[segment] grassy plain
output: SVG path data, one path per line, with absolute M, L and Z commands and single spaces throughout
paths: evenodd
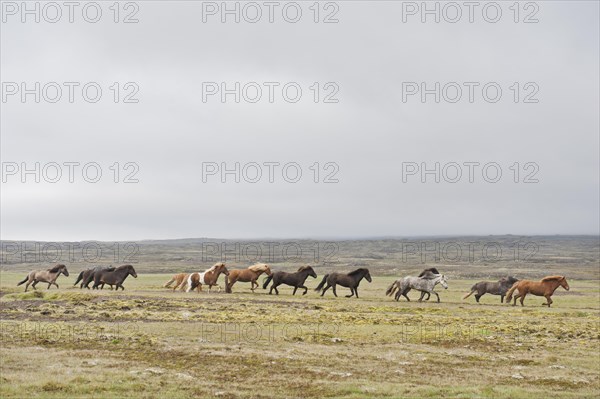
M 557 291 L 552 309 L 540 306 L 544 298 L 528 297 L 524 308 L 500 304 L 498 296 L 484 296 L 480 306 L 471 297 L 463 301 L 462 296 L 476 280 L 450 280 L 448 290 L 438 289 L 443 303 L 395 302 L 382 294 L 393 278 L 376 276 L 371 284 L 364 281 L 360 287 L 360 299 L 334 298 L 330 292 L 322 298 L 312 290 L 305 296 L 291 296 L 291 289 L 282 288 L 280 296 L 269 296 L 262 289 L 252 294 L 247 283 L 234 286 L 234 293 L 180 293 L 161 288 L 169 274 L 140 274 L 139 279 L 127 278 L 125 292 L 80 290 L 71 286 L 74 276 L 57 280 L 62 288 L 23 293 L 23 288 L 15 286 L 24 274 L 2 271 L 0 292 L 2 370 L 0 396 L 53 398 L 108 397 L 140 398 L 241 397 L 271 398 L 308 397 L 354 398 L 375 397 L 468 397 L 499 398 L 544 397 L 551 391 L 562 397 L 596 397 L 600 381 L 600 292 L 597 281 L 570 280 L 571 292 Z

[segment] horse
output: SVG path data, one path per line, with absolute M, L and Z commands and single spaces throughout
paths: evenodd
M 214 285 L 219 288 L 219 292 L 221 291 L 221 287 L 217 283 L 220 274 L 223 273 L 227 276 L 230 274 L 226 267 L 224 263 L 217 263 L 207 270 L 203 272 L 197 272 L 189 274 L 187 281 L 187 287 L 186 292 L 189 292 L 196 288 L 198 289 L 198 292 L 202 291 L 202 285 L 209 285 L 209 293 Z
M 448 288 L 446 276 L 439 274 L 434 279 L 429 279 L 421 277 L 416 277 L 408 276 L 396 281 L 390 285 L 386 291 L 386 295 L 392 296 L 391 295 L 397 287 L 398 290 L 395 295 L 396 302 L 403 296 L 410 302 L 410 298 L 406 295 L 412 288 L 421 292 L 421 296 L 418 301 L 422 302 L 425 293 L 434 293 L 437 297 L 438 304 L 440 301 L 439 295 L 433 290 L 437 284 L 441 284 L 446 289 Z
M 482 281 L 477 283 L 471 287 L 471 291 L 462 297 L 465 299 L 471 295 L 476 292 L 475 297 L 477 303 L 480 303 L 480 297 L 487 293 L 494 295 L 501 295 L 501 303 L 503 303 L 507 291 L 511 288 L 513 284 L 520 281 L 512 276 L 509 276 L 501 279 L 497 282 L 490 282 Z
M 429 269 L 425 269 L 417 276 L 419 277 L 431 279 L 435 277 L 435 275 L 437 275 L 442 274 L 435 268 L 427 268 Z M 426 292 L 427 298 L 424 300 L 428 301 L 430 298 L 430 294 Z
M 170 280 L 163 285 L 163 287 L 168 288 L 170 288 L 170 286 L 174 281 L 177 284 L 173 287 L 173 291 L 175 291 L 179 286 L 181 291 L 182 291 L 186 288 L 189 275 L 188 273 L 178 273 L 180 274 L 175 274 Z
M 92 289 L 97 289 L 101 285 L 108 284 L 111 285 L 111 291 L 112 289 L 112 285 L 116 285 L 116 290 L 120 288 L 124 291 L 123 283 L 127 276 L 131 274 L 135 278 L 137 278 L 137 274 L 134 269 L 132 265 L 123 265 L 110 270 L 103 270 L 99 271 L 94 274 L 94 284 Z
M 315 278 L 318 277 L 312 267 L 308 266 L 302 266 L 296 272 L 292 273 L 281 271 L 276 272 L 269 276 L 267 278 L 263 285 L 263 289 L 266 289 L 272 279 L 273 283 L 269 292 L 270 295 L 274 289 L 277 295 L 279 295 L 278 286 L 284 284 L 294 287 L 293 294 L 294 296 L 298 288 L 303 288 L 304 290 L 302 295 L 306 295 L 308 288 L 304 284 L 308 276 Z
M 94 276 L 96 272 L 104 270 L 107 271 L 111 271 L 115 269 L 113 266 L 108 267 L 96 266 L 98 267 L 88 269 L 83 271 L 79 274 L 77 279 L 73 285 L 76 286 L 81 280 L 80 289 L 85 288 L 89 289 L 89 284 L 94 280 Z
M 19 286 L 26 282 L 25 292 L 27 292 L 29 285 L 32 284 L 32 288 L 36 290 L 36 284 L 40 282 L 48 283 L 47 289 L 50 289 L 51 285 L 56 285 L 57 288 L 59 288 L 58 284 L 55 282 L 60 275 L 63 274 L 68 277 L 69 275 L 67 268 L 64 264 L 58 264 L 53 267 L 49 269 L 45 270 L 36 270 L 29 272 L 25 279 L 19 282 L 16 286 Z
M 263 272 L 270 276 L 272 275 L 270 268 L 267 264 L 263 264 L 259 263 L 251 266 L 246 269 L 239 269 L 231 270 L 228 276 L 225 277 L 226 293 L 232 293 L 231 287 L 238 281 L 243 282 L 251 282 L 251 289 L 254 293 L 255 288 L 259 288 L 259 284 L 256 281 Z
M 373 281 L 367 268 L 360 268 L 347 274 L 337 273 L 326 274 L 320 283 L 314 290 L 318 292 L 322 290 L 321 296 L 323 296 L 327 290 L 331 287 L 334 294 L 337 298 L 336 285 L 338 284 L 342 286 L 350 288 L 352 294 L 346 295 L 347 299 L 355 295 L 359 298 L 357 289 L 362 279 L 365 278 L 369 283 Z M 327 285 L 323 288 L 326 283 Z
M 436 268 L 429 268 L 424 270 L 417 276 L 420 278 L 428 279 L 432 279 L 441 274 L 439 272 Z M 388 289 L 386 292 L 386 295 L 391 296 L 394 292 L 394 291 L 400 287 L 400 284 L 392 284 Z M 427 302 L 430 298 L 430 294 L 427 292 L 423 292 L 421 298 L 421 300 L 426 293 L 427 296 L 426 300 Z
M 515 306 L 518 298 L 520 298 L 521 306 L 524 306 L 524 300 L 526 295 L 530 293 L 530 294 L 538 296 L 543 296 L 547 299 L 547 303 L 541 304 L 549 307 L 554 302 L 550 299 L 554 292 L 559 286 L 563 287 L 568 292 L 570 288 L 565 276 L 547 276 L 538 282 L 527 280 L 522 280 L 517 282 L 510 288 L 506 294 L 506 303 L 511 303 L 512 295 L 515 290 L 518 290 L 518 294 L 514 298 L 513 306 Z

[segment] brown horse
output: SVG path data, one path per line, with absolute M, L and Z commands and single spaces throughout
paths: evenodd
M 547 303 L 541 304 L 549 307 L 553 303 L 551 297 L 556 289 L 561 286 L 568 291 L 569 287 L 565 276 L 549 276 L 544 278 L 539 282 L 527 280 L 522 280 L 517 282 L 510 288 L 506 294 L 506 303 L 510 303 L 514 291 L 518 289 L 518 293 L 515 296 L 513 306 L 515 306 L 518 298 L 520 298 L 521 305 L 524 306 L 525 295 L 530 294 L 538 296 L 543 296 L 547 299 Z
M 131 274 L 135 278 L 137 278 L 137 274 L 134 269 L 132 265 L 124 265 L 118 267 L 113 270 L 103 270 L 99 271 L 94 274 L 94 284 L 92 289 L 97 289 L 101 285 L 108 284 L 111 286 L 111 291 L 113 285 L 116 285 L 116 290 L 120 288 L 124 291 L 123 283 L 127 276 Z
M 217 283 L 220 274 L 223 273 L 226 277 L 230 274 L 226 267 L 224 263 L 217 263 L 207 270 L 203 272 L 197 272 L 189 274 L 187 281 L 187 288 L 186 292 L 189 292 L 196 288 L 198 289 L 198 292 L 202 291 L 202 285 L 209 285 L 209 293 L 213 286 L 217 286 L 220 293 L 221 287 Z
M 251 289 L 254 293 L 255 288 L 259 288 L 259 284 L 256 282 L 258 278 L 263 272 L 270 276 L 272 275 L 270 268 L 267 264 L 256 264 L 251 266 L 246 269 L 239 269 L 231 270 L 229 274 L 225 279 L 226 291 L 228 293 L 232 293 L 231 289 L 234 284 L 238 281 L 243 282 L 251 282 Z
M 58 264 L 52 268 L 45 270 L 35 270 L 30 272 L 24 280 L 20 281 L 17 285 L 18 286 L 22 285 L 23 283 L 27 282 L 26 286 L 25 291 L 27 291 L 30 284 L 32 284 L 32 288 L 36 290 L 36 284 L 39 282 L 43 282 L 48 283 L 47 289 L 49 289 L 51 285 L 56 285 L 57 288 L 59 288 L 58 284 L 55 282 L 60 275 L 63 274 L 68 277 L 69 275 L 67 268 L 64 264 Z
M 187 285 L 187 281 L 189 274 L 187 273 L 178 273 L 180 274 L 175 274 L 170 280 L 163 285 L 163 287 L 168 288 L 170 288 L 170 285 L 174 282 L 177 284 L 173 287 L 173 291 L 175 291 L 178 287 L 182 291 L 184 291 Z

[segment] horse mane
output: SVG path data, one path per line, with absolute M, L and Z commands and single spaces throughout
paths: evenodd
M 113 270 L 120 270 L 132 267 L 131 265 L 123 265 L 121 266 L 117 267 Z
M 255 272 L 264 271 L 270 267 L 268 265 L 263 263 L 259 263 L 248 267 L 248 269 Z
M 565 278 L 564 276 L 547 276 L 541 280 L 541 282 L 554 281 L 559 281 Z
M 60 270 L 66 266 L 63 264 L 58 264 L 53 267 L 49 269 L 46 270 L 50 272 L 52 273 L 55 273 L 59 271 Z
M 430 272 L 434 274 L 440 274 L 440 272 L 435 268 L 430 268 L 423 270 L 419 275 L 418 277 L 423 277 L 425 275 L 429 272 Z
M 299 272 L 306 270 L 311 269 L 313 268 L 310 266 L 302 266 L 296 271 Z
M 218 263 L 214 265 L 213 266 L 206 270 L 205 269 L 205 273 L 211 272 L 215 271 L 218 266 L 222 264 L 220 263 Z
M 351 276 L 356 275 L 367 270 L 368 269 L 362 268 L 358 268 L 360 269 L 357 269 L 347 274 L 349 275 L 347 276 Z

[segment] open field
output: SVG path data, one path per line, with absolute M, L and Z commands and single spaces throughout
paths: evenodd
M 312 290 L 305 296 L 291 296 L 291 288 L 280 286 L 281 296 L 269 296 L 262 288 L 251 294 L 248 283 L 236 283 L 233 293 L 180 293 L 160 287 L 171 275 L 139 273 L 138 279 L 127 278 L 124 292 L 80 290 L 71 286 L 79 269 L 73 268 L 70 277 L 57 279 L 61 288 L 47 291 L 42 283 L 37 292 L 24 293 L 16 284 L 25 273 L 0 272 L 1 357 L 2 365 L 0 397 L 33 397 L 56 398 L 99 397 L 151 398 L 174 397 L 270 398 L 309 397 L 484 397 L 503 398 L 546 397 L 550 391 L 559 397 L 596 398 L 600 383 L 600 297 L 599 280 L 570 279 L 571 292 L 557 289 L 552 309 L 540 306 L 544 298 L 528 296 L 525 308 L 500 304 L 498 296 L 485 295 L 478 306 L 473 298 L 461 299 L 476 280 L 450 278 L 448 291 L 437 286 L 443 303 L 395 302 L 383 294 L 392 277 L 373 274 L 373 283 L 361 282 L 359 299 L 342 297 L 349 291 L 339 287 L 337 299 L 329 292 L 322 298 Z M 306 281 L 310 289 L 315 287 L 320 278 Z

